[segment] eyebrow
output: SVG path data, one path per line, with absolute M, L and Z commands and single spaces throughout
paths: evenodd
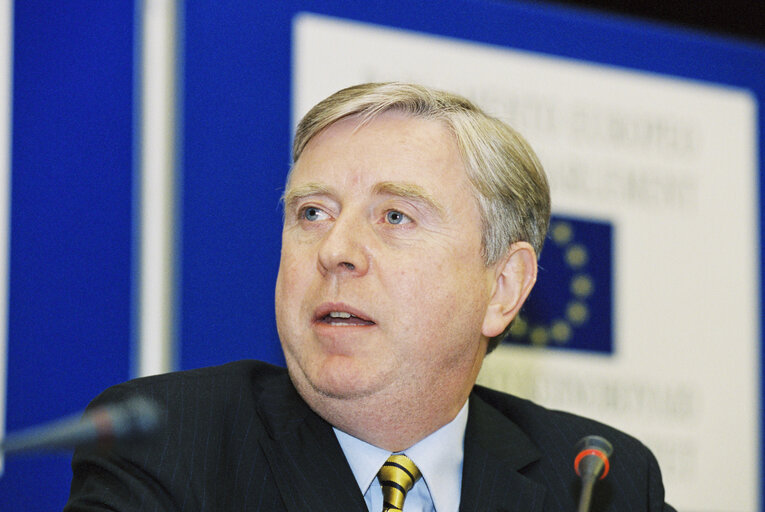
M 380 182 L 374 186 L 373 193 L 380 195 L 389 195 L 409 199 L 421 203 L 441 216 L 445 216 L 445 210 L 436 199 L 420 186 L 416 184 L 404 182 Z
M 282 199 L 283 204 L 288 208 L 296 202 L 306 197 L 321 195 L 331 195 L 331 190 L 328 186 L 318 183 L 311 182 L 289 189 L 283 194 Z
M 408 199 L 421 203 L 427 208 L 432 210 L 443 217 L 446 211 L 444 207 L 423 188 L 417 184 L 405 182 L 397 182 L 387 181 L 378 183 L 372 189 L 373 194 L 378 195 L 386 195 Z M 307 197 L 316 196 L 329 196 L 333 195 L 333 189 L 325 184 L 310 182 L 288 189 L 282 197 L 283 204 L 288 208 L 295 203 Z

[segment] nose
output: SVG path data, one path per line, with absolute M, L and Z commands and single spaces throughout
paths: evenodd
M 360 276 L 366 274 L 369 268 L 369 251 L 366 228 L 363 221 L 355 220 L 348 216 L 341 215 L 324 235 L 319 247 L 318 256 L 318 263 L 319 271 L 324 275 L 353 276 Z

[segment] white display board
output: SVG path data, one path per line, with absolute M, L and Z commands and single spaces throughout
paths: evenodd
M 662 467 L 668 500 L 679 510 L 714 512 L 754 512 L 758 507 L 759 400 L 758 235 L 756 101 L 744 90 L 549 56 L 306 14 L 294 19 L 294 120 L 328 94 L 354 83 L 397 80 L 418 82 L 461 93 L 522 131 L 537 150 L 551 181 L 554 214 L 609 223 L 613 231 L 613 351 L 606 355 L 573 350 L 503 346 L 487 358 L 478 382 L 532 399 L 544 405 L 593 417 L 635 434 L 654 451 Z

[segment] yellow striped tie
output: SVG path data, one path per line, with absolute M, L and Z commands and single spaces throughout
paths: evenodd
M 394 454 L 389 457 L 378 473 L 379 480 L 382 487 L 383 499 L 383 512 L 402 510 L 405 498 L 407 493 L 421 476 L 420 472 L 416 465 L 409 458 L 402 454 Z

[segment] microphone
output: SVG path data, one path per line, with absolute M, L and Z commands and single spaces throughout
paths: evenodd
M 72 449 L 78 447 L 92 445 L 108 446 L 112 442 L 122 442 L 143 438 L 157 431 L 161 425 L 160 408 L 157 404 L 143 397 L 137 396 L 122 402 L 96 407 L 82 414 L 78 414 L 8 435 L 0 444 L 0 453 L 13 454 L 32 452 L 46 452 Z
M 613 452 L 613 448 L 610 442 L 604 438 L 599 436 L 591 435 L 583 438 L 577 443 L 576 448 L 577 454 L 574 461 L 574 468 L 576 472 L 580 477 L 582 481 L 582 490 L 579 503 L 578 512 L 588 512 L 590 508 L 590 503 L 594 485 L 597 480 L 605 478 L 609 470 L 609 458 Z

